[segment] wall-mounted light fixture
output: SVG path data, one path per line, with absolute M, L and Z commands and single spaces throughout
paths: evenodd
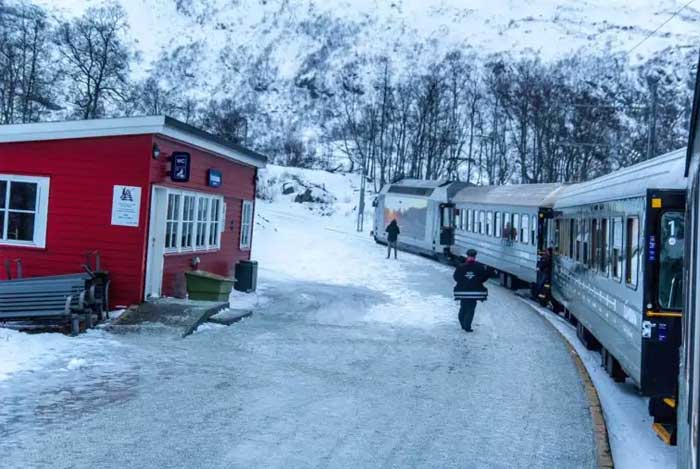
M 154 143 L 152 149 L 152 156 L 154 159 L 158 159 L 160 157 L 161 153 L 161 151 L 157 144 Z

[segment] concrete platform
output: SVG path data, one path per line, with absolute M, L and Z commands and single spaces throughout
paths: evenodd
M 128 309 L 111 326 L 132 326 L 146 324 L 160 324 L 180 329 L 182 338 L 188 336 L 200 325 L 219 312 L 230 307 L 228 302 L 199 301 L 168 298 L 150 301 Z

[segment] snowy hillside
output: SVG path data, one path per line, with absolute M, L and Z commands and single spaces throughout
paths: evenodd
M 481 53 L 534 49 L 549 57 L 584 47 L 596 49 L 628 50 L 687 2 L 679 0 L 638 0 L 633 2 L 621 0 L 581 0 L 566 2 L 548 0 L 491 2 L 486 0 L 335 0 L 324 2 L 307 0 L 118 0 L 128 11 L 134 36 L 138 38 L 147 63 L 156 58 L 160 50 L 202 41 L 207 45 L 203 49 L 212 63 L 226 58 L 218 55 L 227 51 L 246 52 L 252 55 L 268 49 L 273 66 L 278 67 L 282 78 L 297 77 L 316 55 L 341 49 L 348 59 L 358 56 L 400 52 L 407 55 L 426 56 L 444 49 L 457 46 L 472 48 Z M 700 11 L 691 5 L 667 24 L 662 32 L 634 52 L 641 56 L 670 47 L 693 47 L 699 35 Z M 73 14 L 79 14 L 88 6 L 102 4 L 101 0 L 41 0 L 37 2 Z

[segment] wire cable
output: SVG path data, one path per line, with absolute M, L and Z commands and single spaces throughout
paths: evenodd
M 631 54 L 634 50 L 640 46 L 649 39 L 664 26 L 670 22 L 674 18 L 682 11 L 696 0 L 690 0 L 678 10 L 670 17 L 663 23 L 645 37 L 638 43 L 627 52 L 627 55 Z

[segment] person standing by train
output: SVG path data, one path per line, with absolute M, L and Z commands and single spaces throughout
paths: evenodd
M 545 304 L 549 298 L 549 287 L 551 284 L 551 280 L 553 256 L 553 250 L 550 246 L 541 254 L 537 264 L 537 275 L 536 292 L 538 301 Z
M 454 288 L 454 299 L 460 301 L 460 308 L 458 317 L 461 327 L 467 332 L 473 332 L 472 323 L 475 311 L 477 301 L 484 301 L 487 299 L 488 291 L 484 284 L 489 276 L 488 272 L 486 267 L 476 262 L 477 251 L 473 249 L 469 249 L 466 254 L 465 262 L 458 266 L 453 275 L 456 285 Z
M 392 246 L 394 250 L 394 258 L 397 259 L 397 251 L 398 235 L 400 234 L 400 230 L 398 225 L 395 219 L 390 222 L 390 223 L 385 230 L 387 234 L 387 244 L 388 248 L 387 255 L 387 259 L 391 258 L 390 257 Z

